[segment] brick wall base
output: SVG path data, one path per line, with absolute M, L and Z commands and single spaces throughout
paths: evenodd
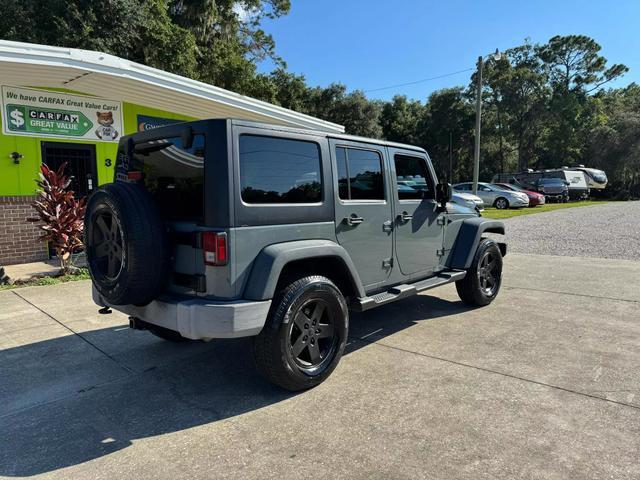
M 0 265 L 7 265 L 40 261 L 49 259 L 46 242 L 38 239 L 42 233 L 37 224 L 26 219 L 36 217 L 36 212 L 30 204 L 35 200 L 35 196 L 0 196 Z

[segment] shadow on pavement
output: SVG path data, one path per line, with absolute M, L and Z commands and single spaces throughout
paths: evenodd
M 243 414 L 295 396 L 268 383 L 257 374 L 253 365 L 250 339 L 212 341 L 203 348 L 202 343 L 173 345 L 158 339 L 134 346 L 135 354 L 144 356 L 149 349 L 165 349 L 169 356 L 177 348 L 194 351 L 192 355 L 184 355 L 178 360 L 142 370 L 127 371 L 106 357 L 101 359 L 109 362 L 109 371 L 117 370 L 118 375 L 109 377 L 103 374 L 108 370 L 92 367 L 82 379 L 86 387 L 63 395 L 57 394 L 46 403 L 46 395 L 34 405 L 15 409 L 0 416 L 0 476 L 31 476 L 86 462 L 126 448 L 135 440 L 178 431 Z M 73 352 L 77 349 L 78 337 L 73 334 L 0 351 L 0 372 L 11 371 L 8 382 L 0 386 L 0 402 L 6 405 L 22 388 L 25 395 L 52 388 L 52 382 L 47 380 L 47 370 L 55 371 L 53 378 L 63 378 L 74 375 L 82 366 L 82 358 L 77 359 L 78 363 L 50 365 L 46 357 L 53 352 Z M 351 334 L 346 354 L 356 351 L 371 342 L 405 329 L 418 322 L 456 314 L 466 310 L 462 303 L 421 295 L 362 314 L 353 314 L 351 318 Z M 82 333 L 88 341 L 120 341 L 116 335 L 150 334 L 144 332 L 116 332 L 123 329 L 109 328 Z M 5 367 L 21 358 L 37 358 L 24 369 L 42 369 L 43 372 L 25 371 L 23 377 L 14 379 L 17 369 Z

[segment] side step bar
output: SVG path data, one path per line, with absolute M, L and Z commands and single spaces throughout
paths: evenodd
M 361 312 L 414 295 L 420 292 L 463 279 L 467 272 L 463 270 L 453 270 L 449 271 L 441 272 L 437 275 L 411 284 L 401 284 L 393 287 L 387 291 L 370 296 L 364 297 L 359 297 L 353 300 L 350 306 L 352 310 Z

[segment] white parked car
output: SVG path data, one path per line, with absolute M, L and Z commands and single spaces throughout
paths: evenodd
M 499 209 L 516 208 L 527 207 L 529 204 L 529 197 L 524 193 L 507 190 L 488 183 L 480 182 L 478 184 L 477 196 L 483 200 L 485 206 L 494 206 Z M 453 189 L 457 192 L 470 193 L 473 188 L 473 182 L 466 182 L 453 185 Z
M 453 192 L 451 202 L 471 209 L 473 210 L 476 209 L 480 211 L 484 210 L 484 204 L 483 200 L 479 197 L 470 193 Z

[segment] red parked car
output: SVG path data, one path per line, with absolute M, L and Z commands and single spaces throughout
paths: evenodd
M 525 189 L 516 185 L 505 183 L 495 183 L 495 185 L 501 188 L 513 191 L 521 192 L 526 194 L 529 199 L 529 207 L 534 207 L 538 205 L 545 205 L 545 196 L 539 193 Z

